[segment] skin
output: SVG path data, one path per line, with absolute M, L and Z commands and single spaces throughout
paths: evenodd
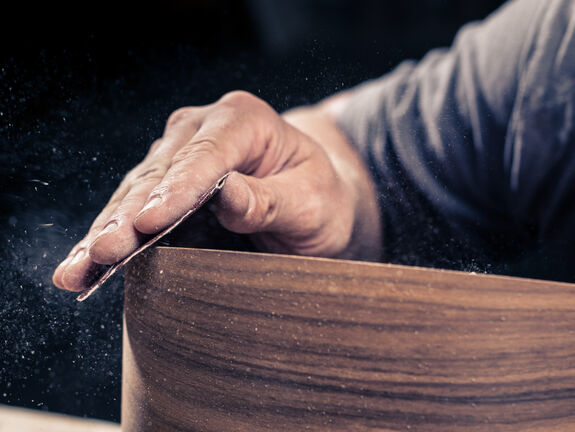
M 128 173 L 83 240 L 78 243 L 54 272 L 53 281 L 56 286 L 71 291 L 84 290 L 92 274 L 103 264 L 113 264 L 128 255 L 141 244 L 146 234 L 154 234 L 172 223 L 196 202 L 198 197 L 227 172 L 232 172 L 214 202 L 214 213 L 222 225 L 231 231 L 252 235 L 253 242 L 263 251 L 303 255 L 368 260 L 378 260 L 381 255 L 381 224 L 374 185 L 365 165 L 335 123 L 335 115 L 345 104 L 345 93 L 329 99 L 315 106 L 299 108 L 280 115 L 262 100 L 247 92 L 231 92 L 209 106 L 180 108 L 170 116 L 162 137 L 154 142 L 144 160 Z

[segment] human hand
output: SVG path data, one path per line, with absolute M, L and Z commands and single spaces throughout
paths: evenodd
M 231 92 L 212 105 L 183 108 L 170 115 L 163 137 L 154 142 L 144 160 L 129 172 L 86 234 L 54 272 L 53 281 L 58 287 L 73 291 L 84 290 L 100 266 L 112 264 L 126 257 L 142 243 L 146 235 L 157 233 L 175 221 L 194 205 L 200 196 L 225 174 L 230 171 L 224 187 L 214 201 L 215 215 L 224 227 L 236 233 L 250 234 L 254 245 L 265 251 L 302 255 L 375 260 L 379 258 L 381 245 L 380 224 L 374 189 L 366 169 L 329 116 L 320 109 L 305 108 L 280 116 L 267 104 L 249 93 Z

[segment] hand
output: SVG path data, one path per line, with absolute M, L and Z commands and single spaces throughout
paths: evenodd
M 103 264 L 112 264 L 127 256 L 140 245 L 146 234 L 154 234 L 172 223 L 195 203 L 199 196 L 227 172 L 231 172 L 223 189 L 214 201 L 216 217 L 224 227 L 237 233 L 252 234 L 253 243 L 264 251 L 315 256 L 377 260 L 381 247 L 380 222 L 374 189 L 366 169 L 325 110 L 317 107 L 299 109 L 281 116 L 262 100 L 246 92 L 231 92 L 210 106 L 181 108 L 170 116 L 163 137 L 154 142 L 144 160 L 129 172 L 91 227 L 86 237 L 75 246 L 53 275 L 54 284 L 61 288 L 74 291 L 85 289 L 91 276 Z

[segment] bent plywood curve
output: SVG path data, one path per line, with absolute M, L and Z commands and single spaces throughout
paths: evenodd
M 133 260 L 126 272 L 123 399 L 123 430 L 264 431 L 498 431 L 575 431 L 575 285 L 379 264 L 249 253 L 156 247 Z

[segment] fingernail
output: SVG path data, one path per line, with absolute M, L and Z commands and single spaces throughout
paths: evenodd
M 113 232 L 117 230 L 119 226 L 119 223 L 115 220 L 111 220 L 113 221 L 108 222 L 105 226 L 98 234 L 95 239 L 97 239 L 106 234 L 112 233 Z
M 83 248 L 79 250 L 78 251 L 74 256 L 72 260 L 69 265 L 72 265 L 77 263 L 81 261 L 86 255 L 86 250 L 87 249 Z
M 56 269 L 56 270 L 61 269 L 63 270 L 71 261 L 73 257 L 74 256 L 68 256 L 60 263 Z
M 162 197 L 158 195 L 156 195 L 150 199 L 144 207 L 138 214 L 136 218 L 138 217 L 150 209 L 159 206 L 163 201 Z

